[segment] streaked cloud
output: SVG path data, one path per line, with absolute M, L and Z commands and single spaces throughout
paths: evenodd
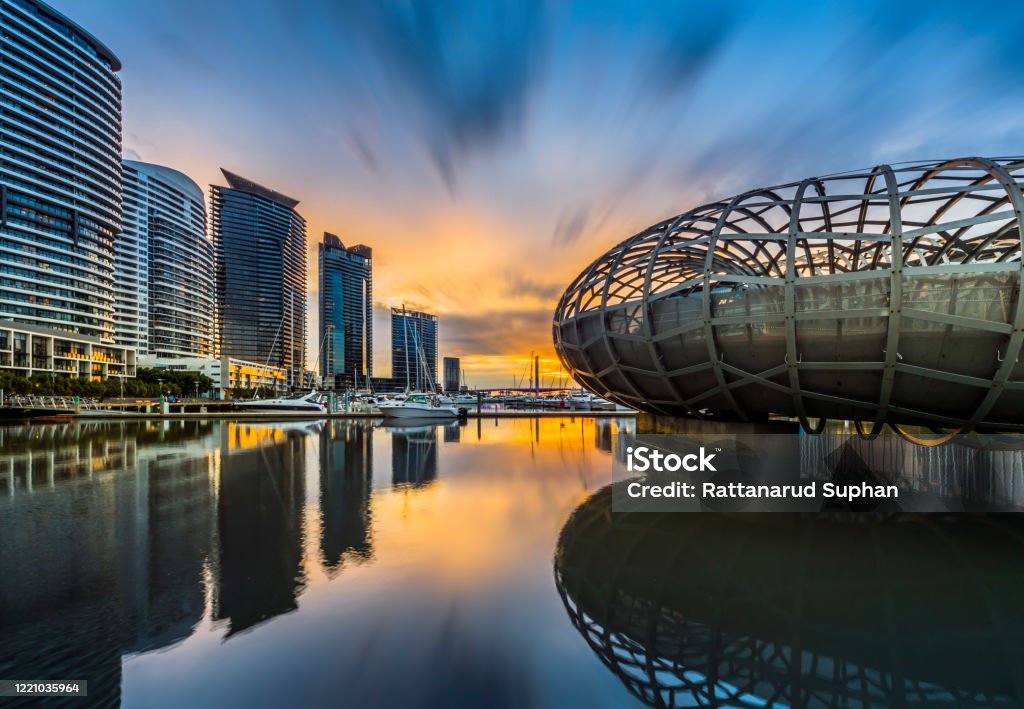
M 545 0 L 333 2 L 154 0 L 142 3 L 54 0 L 57 7 L 105 40 L 124 60 L 126 153 L 185 170 L 202 184 L 216 181 L 220 164 L 300 199 L 313 242 L 326 230 L 375 247 L 375 296 L 383 306 L 409 301 L 440 313 L 443 352 L 458 352 L 488 377 L 532 351 L 551 353 L 549 315 L 562 285 L 610 245 L 669 215 L 749 188 L 883 162 L 968 154 L 1021 154 L 1024 102 L 1017 55 L 1024 4 L 917 2 L 593 2 L 572 4 Z M 388 360 L 385 337 L 378 336 L 378 371 Z

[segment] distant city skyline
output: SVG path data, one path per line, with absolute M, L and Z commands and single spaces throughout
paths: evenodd
M 439 314 L 442 354 L 460 357 L 469 385 L 502 385 L 527 364 L 531 350 L 542 354 L 544 372 L 558 371 L 551 344 L 550 319 L 557 297 L 586 264 L 618 241 L 656 222 L 702 203 L 761 185 L 887 162 L 943 156 L 1016 154 L 1024 121 L 1024 86 L 1016 79 L 1015 34 L 1024 16 L 1021 6 L 974 3 L 952 7 L 929 3 L 739 3 L 726 6 L 687 4 L 542 3 L 366 4 L 161 1 L 143 3 L 55 0 L 52 4 L 98 37 L 123 61 L 124 154 L 181 170 L 203 186 L 217 182 L 221 164 L 301 199 L 312 243 L 324 230 L 375 249 L 376 329 L 387 328 L 387 309 L 404 303 Z M 309 259 L 310 333 L 317 333 L 315 260 Z M 375 374 L 388 373 L 388 348 L 377 347 Z

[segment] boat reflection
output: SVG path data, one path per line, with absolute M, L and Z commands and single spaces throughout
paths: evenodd
M 1017 516 L 945 515 L 875 517 L 855 515 L 612 513 L 610 485 L 578 507 L 562 529 L 555 557 L 555 581 L 572 623 L 603 662 L 636 697 L 655 707 L 708 706 L 880 707 L 918 705 L 970 706 L 1019 705 L 1024 701 L 1024 605 L 1024 520 Z
M 457 428 L 459 424 L 456 420 L 446 424 L 439 424 L 437 420 L 408 418 L 404 419 L 385 420 L 381 428 L 391 433 L 392 449 L 392 485 L 396 488 L 421 488 L 427 486 L 437 478 L 438 466 L 438 450 L 437 431 L 442 425 L 447 432 L 449 426 Z

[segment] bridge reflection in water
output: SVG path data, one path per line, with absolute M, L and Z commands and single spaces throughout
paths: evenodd
M 1024 436 L 1017 434 L 982 434 L 948 435 L 887 430 L 878 436 L 864 436 L 841 426 L 830 426 L 821 434 L 800 436 L 800 455 L 802 471 L 806 475 L 820 479 L 852 475 L 855 479 L 897 485 L 918 511 L 994 511 L 1024 510 Z
M 931 512 L 1024 511 L 1024 434 L 972 433 L 963 434 L 935 433 L 919 427 L 884 428 L 879 434 L 870 435 L 851 422 L 832 422 L 819 434 L 801 434 L 796 426 L 780 422 L 756 425 L 641 416 L 637 422 L 638 435 L 667 435 L 699 439 L 701 443 L 738 451 L 747 456 L 763 454 L 750 448 L 750 441 L 756 436 L 789 437 L 788 444 L 799 460 L 800 474 L 804 481 L 833 482 L 839 484 L 882 484 L 898 486 L 900 493 L 898 499 L 863 498 L 852 503 L 853 511 L 893 512 L 900 511 Z M 614 456 L 621 464 L 626 462 L 626 448 L 638 442 L 628 434 L 617 437 Z
M 1021 706 L 1024 696 L 1024 519 L 1018 516 L 944 515 L 879 517 L 841 513 L 817 515 L 773 514 L 668 514 L 611 512 L 611 485 L 578 507 L 562 529 L 555 558 L 555 581 L 572 623 L 600 658 L 636 697 L 655 707 L 702 706 L 888 707 L 893 706 Z

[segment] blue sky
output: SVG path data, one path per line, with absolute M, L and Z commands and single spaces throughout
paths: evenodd
M 124 61 L 125 153 L 183 170 L 204 186 L 218 179 L 221 165 L 299 199 L 310 229 L 311 290 L 315 291 L 315 242 L 325 229 L 375 249 L 375 297 L 383 308 L 405 301 L 440 313 L 442 353 L 463 356 L 471 385 L 506 384 L 533 350 L 551 359 L 550 314 L 560 291 L 594 256 L 651 223 L 719 197 L 808 176 L 902 160 L 1023 153 L 1024 89 L 1019 40 L 1024 34 L 1024 3 L 858 2 L 712 4 L 675 2 L 303 2 L 59 0 L 53 5 L 101 38 Z M 377 319 L 377 372 L 388 373 L 387 318 Z

